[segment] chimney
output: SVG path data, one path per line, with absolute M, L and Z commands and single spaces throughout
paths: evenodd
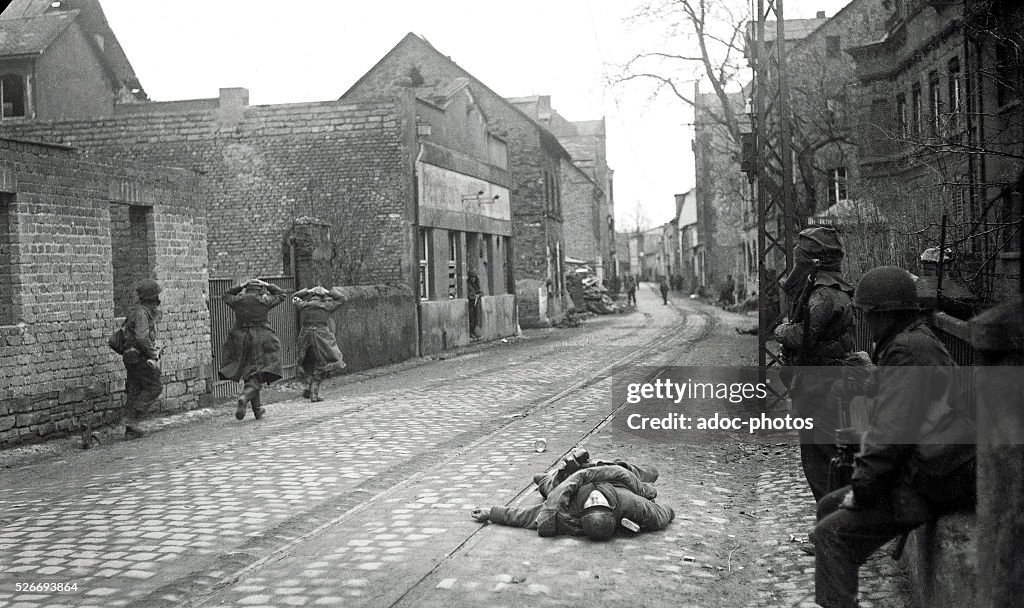
M 826 12 L 824 11 L 817 11 L 816 16 L 817 19 L 825 19 L 826 17 Z
M 219 107 L 223 109 L 237 109 L 248 105 L 249 97 L 249 93 L 248 89 L 240 87 L 234 88 L 223 88 L 219 89 Z
M 221 88 L 219 91 L 219 99 L 218 108 L 216 112 L 217 121 L 222 128 L 231 128 L 235 126 L 242 120 L 249 102 L 249 93 L 248 89 L 240 87 L 234 88 Z

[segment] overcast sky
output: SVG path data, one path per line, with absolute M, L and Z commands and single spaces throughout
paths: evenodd
M 606 87 L 607 74 L 655 37 L 656 33 L 623 23 L 640 0 L 251 0 L 100 0 L 109 21 L 151 99 L 159 101 L 215 97 L 221 87 L 246 87 L 252 105 L 334 100 L 410 31 L 420 35 L 502 96 L 551 95 L 553 107 L 570 121 L 606 118 L 608 127 L 608 160 L 615 172 L 616 223 L 621 229 L 632 225 L 638 203 L 651 225 L 670 220 L 674 212 L 674 194 L 688 190 L 694 183 L 691 112 L 668 96 L 651 99 L 648 86 Z M 833 15 L 847 0 L 788 0 L 785 9 L 787 18 L 813 17 L 817 9 Z

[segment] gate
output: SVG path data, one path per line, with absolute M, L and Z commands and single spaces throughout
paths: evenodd
M 217 371 L 224 365 L 224 344 L 234 324 L 234 313 L 220 297 L 236 283 L 231 279 L 210 279 L 209 284 L 212 360 L 211 391 L 214 397 L 230 397 L 238 390 L 235 382 L 219 379 Z M 281 351 L 284 379 L 291 378 L 294 374 L 297 331 L 297 316 L 290 297 L 272 310 L 269 316 L 270 323 L 281 343 Z M 294 291 L 294 277 L 266 277 L 261 280 L 277 285 L 290 294 Z

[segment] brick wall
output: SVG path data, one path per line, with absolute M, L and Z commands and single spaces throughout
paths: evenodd
M 595 183 L 582 171 L 569 163 L 564 163 L 562 171 L 562 188 L 563 230 L 567 257 L 577 258 L 593 263 L 602 261 L 601 243 L 603 198 Z
M 101 120 L 42 122 L 0 126 L 0 135 L 70 144 L 92 153 L 156 164 L 189 168 L 200 172 L 200 199 L 209 220 L 208 256 L 211 276 L 237 279 L 288 273 L 284 265 L 285 235 L 297 217 L 313 216 L 331 224 L 333 284 L 413 282 L 410 277 L 412 240 L 408 229 L 412 196 L 411 162 L 404 138 L 403 102 L 394 100 L 353 103 L 325 102 L 248 107 L 245 89 L 223 89 L 220 100 L 139 104 L 123 108 L 121 115 Z
M 210 358 L 209 319 L 203 296 L 206 289 L 206 226 L 197 192 L 197 179 L 191 172 L 88 158 L 69 148 L 0 140 L 0 236 L 0 265 L 5 305 L 0 314 L 0 448 L 58 432 L 75 430 L 83 421 L 96 425 L 115 421 L 124 393 L 124 369 L 119 357 L 106 346 L 107 336 L 121 321 L 115 313 L 115 292 L 123 301 L 125 286 L 114 284 L 137 277 L 114 273 L 116 221 L 132 211 L 146 215 L 152 264 L 146 273 L 161 281 L 163 318 L 158 328 L 163 343 L 170 346 L 162 360 L 164 389 L 162 411 L 193 409 L 208 391 L 205 370 Z

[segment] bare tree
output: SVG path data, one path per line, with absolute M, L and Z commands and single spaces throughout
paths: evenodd
M 743 69 L 743 30 L 748 17 L 744 3 L 733 0 L 647 0 L 630 19 L 635 24 L 660 24 L 665 35 L 657 44 L 662 48 L 641 51 L 632 56 L 620 69 L 618 75 L 612 78 L 613 84 L 641 81 L 653 82 L 656 92 L 668 91 L 678 100 L 691 107 L 697 107 L 698 101 L 691 92 L 694 82 L 707 81 L 720 104 L 705 109 L 716 122 L 724 127 L 734 145 L 739 146 L 742 120 L 729 98 L 729 89 L 737 87 Z M 680 53 L 670 49 L 689 49 Z

